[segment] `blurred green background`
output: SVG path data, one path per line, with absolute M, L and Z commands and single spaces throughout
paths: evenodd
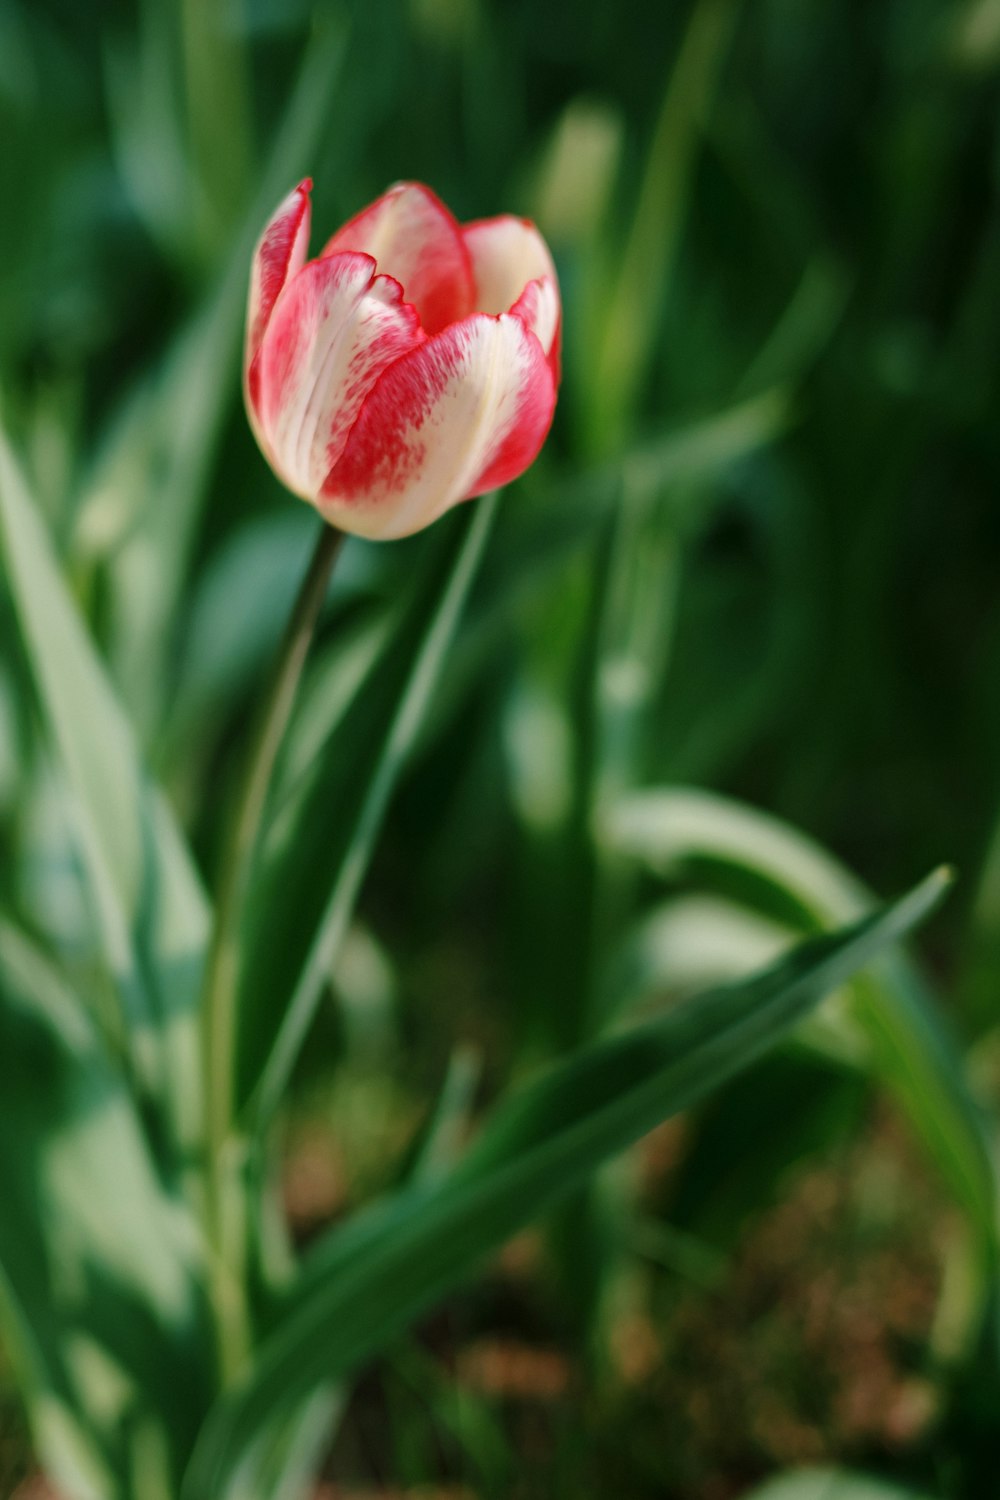
M 880 893 L 892 893 L 943 859 L 958 866 L 959 888 L 925 939 L 924 957 L 986 1101 L 1000 1080 L 995 967 L 1000 953 L 1000 509 L 997 505 L 1000 312 L 1000 0 L 574 0 L 380 0 L 328 6 L 276 0 L 0 0 L 0 408 L 142 741 L 210 872 L 249 708 L 311 546 L 313 514 L 282 493 L 253 444 L 239 402 L 239 348 L 250 249 L 270 210 L 302 174 L 314 176 L 314 244 L 397 178 L 426 180 L 463 220 L 509 210 L 534 216 L 554 249 L 564 296 L 565 378 L 554 430 L 541 460 L 509 493 L 457 647 L 394 806 L 288 1126 L 287 1200 L 302 1234 L 387 1181 L 443 1072 L 472 1098 L 599 1030 L 616 978 L 649 956 L 622 916 L 652 909 L 654 874 L 621 870 L 598 836 L 601 810 L 634 789 L 692 787 L 742 800 L 804 831 Z M 960 1215 L 911 1118 L 833 1050 L 787 1049 L 609 1175 L 594 1206 L 511 1248 L 492 1274 L 362 1381 L 329 1462 L 337 1495 L 441 1483 L 443 1495 L 728 1499 L 789 1464 L 850 1462 L 947 1494 L 988 1494 L 993 1461 L 963 1283 Z M 0 899 L 50 942 L 70 941 L 81 896 L 0 583 Z M 841 915 L 804 911 L 736 856 L 720 872 L 699 848 L 669 855 L 645 1005 L 755 962 L 781 934 Z M 313 695 L 360 663 L 430 538 L 380 548 L 351 543 L 337 571 Z M 15 1395 L 0 1403 L 0 1480 L 11 1492 L 31 1464 Z M 712 804 L 737 845 L 739 814 Z

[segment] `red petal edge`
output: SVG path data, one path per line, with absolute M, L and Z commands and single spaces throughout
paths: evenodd
M 555 384 L 541 345 L 521 319 L 509 315 L 472 314 L 401 357 L 380 375 L 364 402 L 338 463 L 331 469 L 318 503 L 329 519 L 363 535 L 388 539 L 423 528 L 451 505 L 512 481 L 534 461 L 550 428 L 555 402 Z M 495 360 L 505 360 L 498 382 Z
M 264 230 L 254 254 L 251 278 L 250 310 L 246 333 L 245 356 L 245 376 L 248 403 L 255 417 L 259 410 L 259 351 L 275 304 L 286 283 L 294 258 L 304 262 L 309 229 L 311 178 L 305 178 L 286 198 Z
M 403 300 L 401 285 L 392 277 L 377 275 L 374 259 L 359 252 L 343 252 L 307 263 L 288 284 L 273 313 L 259 353 L 260 424 L 275 466 L 293 491 L 312 501 L 341 453 L 365 398 L 380 374 L 406 352 L 426 340 L 414 308 Z
M 460 224 L 440 198 L 425 184 L 409 181 L 398 183 L 343 225 L 327 243 L 321 255 L 350 250 L 374 255 L 380 273 L 391 275 L 403 283 L 405 299 L 417 307 L 425 331 L 431 336 L 471 313 L 474 307 L 475 283 L 471 258 Z M 386 215 L 403 214 L 416 203 L 424 215 L 423 224 L 418 221 L 385 252 L 377 246 L 376 238 Z

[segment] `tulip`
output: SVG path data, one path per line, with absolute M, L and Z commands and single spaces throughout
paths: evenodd
M 317 259 L 307 260 L 311 182 L 307 179 L 282 202 L 258 243 L 253 262 L 245 345 L 244 384 L 248 416 L 262 451 L 283 483 L 342 531 L 380 540 L 407 535 L 428 525 L 453 505 L 513 481 L 535 460 L 551 424 L 559 376 L 560 300 L 553 262 L 544 241 L 531 222 L 507 215 L 460 225 L 430 189 L 416 183 L 399 183 L 336 232 Z

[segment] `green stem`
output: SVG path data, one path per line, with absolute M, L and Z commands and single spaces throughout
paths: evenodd
M 211 945 L 207 961 L 202 1019 L 206 1150 L 206 1222 L 215 1308 L 218 1320 L 220 1371 L 225 1384 L 234 1379 L 248 1352 L 249 1339 L 242 1271 L 244 1250 L 239 1188 L 240 1153 L 233 1129 L 235 1096 L 236 1018 L 240 922 L 276 759 L 290 718 L 300 680 L 335 561 L 344 540 L 343 534 L 324 523 L 289 619 L 251 743 L 243 784 L 224 846 Z
M 411 668 L 358 805 L 355 824 L 307 957 L 283 1016 L 248 1111 L 250 1132 L 259 1134 L 277 1107 L 311 1023 L 336 952 L 348 925 L 399 770 L 411 749 L 463 611 L 496 516 L 501 490 L 476 500 L 422 642 L 416 648 Z

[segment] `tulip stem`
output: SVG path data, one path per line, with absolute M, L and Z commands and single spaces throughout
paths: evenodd
M 236 1064 L 236 1013 L 240 924 L 276 760 L 286 731 L 335 560 L 344 541 L 344 534 L 324 522 L 282 638 L 267 692 L 260 707 L 241 788 L 223 846 L 213 929 L 205 975 L 202 1036 L 206 1157 L 206 1228 L 219 1340 L 220 1377 L 226 1385 L 236 1377 L 249 1352 L 249 1332 L 244 1290 L 245 1230 L 240 1182 L 243 1152 L 233 1136 Z

